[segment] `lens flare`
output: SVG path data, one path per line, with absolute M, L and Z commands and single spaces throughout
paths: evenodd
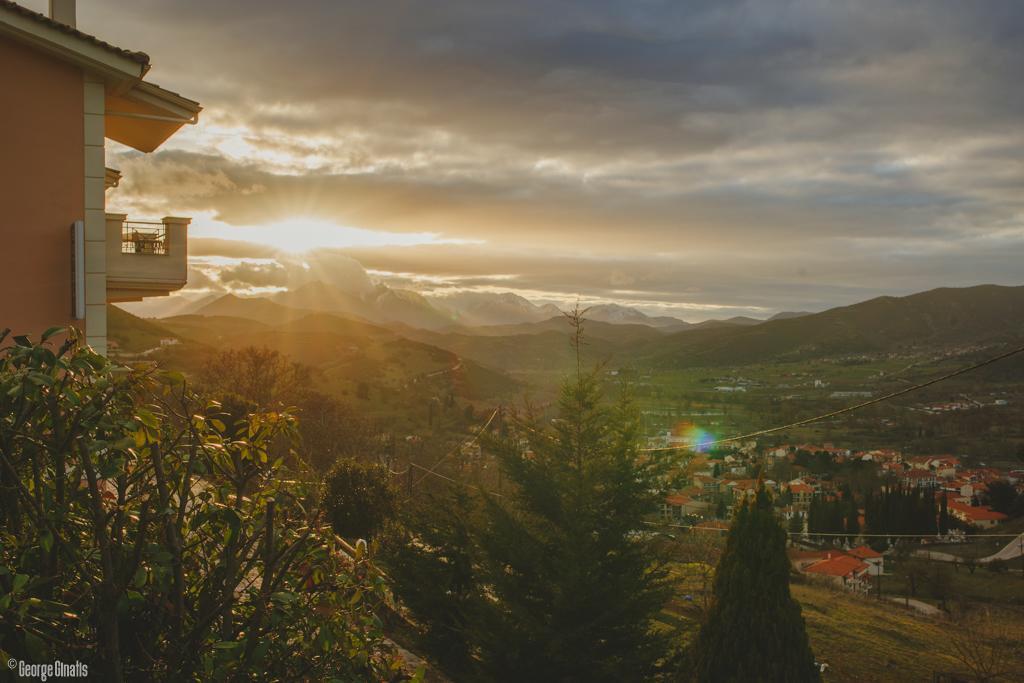
M 672 429 L 672 435 L 683 440 L 684 443 L 697 452 L 705 452 L 713 441 L 715 441 L 715 435 L 702 428 L 690 421 L 680 421 Z

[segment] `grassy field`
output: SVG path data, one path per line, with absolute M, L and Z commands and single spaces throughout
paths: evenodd
M 839 681 L 930 681 L 935 671 L 964 671 L 964 666 L 953 657 L 948 635 L 956 626 L 944 618 L 927 618 L 894 605 L 832 591 L 824 587 L 798 584 L 792 586 L 793 595 L 801 603 L 812 647 L 819 661 L 827 662 L 830 668 L 824 680 Z M 1002 632 L 1010 634 L 1024 631 L 1024 611 L 1005 610 L 995 616 Z M 1020 661 L 1020 670 L 1024 670 L 1024 661 Z
M 940 605 L 942 601 L 933 584 L 935 571 L 945 572 L 947 604 L 952 605 L 962 600 L 985 604 L 1024 606 L 1024 577 L 1020 574 L 1021 560 L 1017 559 L 1007 564 L 1008 572 L 994 572 L 983 565 L 977 567 L 972 574 L 965 566 L 953 567 L 950 563 L 921 560 L 915 560 L 915 566 L 920 570 L 915 598 L 933 605 Z M 883 595 L 906 596 L 908 583 L 907 578 L 908 568 L 906 564 L 887 563 L 887 573 L 882 580 Z
M 965 671 L 964 666 L 953 655 L 949 640 L 951 630 L 958 628 L 946 617 L 926 617 L 892 602 L 881 602 L 873 597 L 856 596 L 824 586 L 800 582 L 791 585 L 792 594 L 801 605 L 812 647 L 818 661 L 829 664 L 824 680 L 857 682 L 878 681 L 931 681 L 935 672 Z M 680 631 L 684 640 L 693 639 L 699 627 L 702 579 L 701 572 L 680 563 L 672 572 L 679 581 L 677 596 L 660 617 L 665 627 Z M 1007 634 L 1024 633 L 1024 609 L 1004 605 L 993 616 L 999 631 Z M 989 571 L 975 573 L 978 581 L 988 580 Z M 1018 575 L 1013 578 L 1024 592 L 1024 583 Z M 1024 659 L 1019 668 L 1024 671 Z

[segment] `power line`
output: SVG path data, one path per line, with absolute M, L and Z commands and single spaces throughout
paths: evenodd
M 866 538 L 906 538 L 933 539 L 940 536 L 937 534 L 904 534 L 894 533 L 890 534 L 846 533 L 838 533 L 798 532 L 786 531 L 787 535 L 805 537 L 843 537 Z M 728 530 L 704 525 L 685 525 L 661 522 L 644 521 L 646 525 L 672 528 L 721 531 L 723 532 Z M 980 541 L 991 538 L 1017 538 L 1022 534 L 985 534 L 969 537 Z
M 461 443 L 450 451 L 433 465 L 431 468 L 427 469 L 417 465 L 415 466 L 421 469 L 425 469 L 426 473 L 420 479 L 416 481 L 414 485 L 418 485 L 431 474 L 435 474 L 436 468 L 440 466 L 445 460 L 469 445 L 476 442 L 482 434 L 492 422 L 502 407 L 498 406 L 492 413 L 488 419 L 476 432 L 471 438 Z M 410 461 L 410 465 L 415 464 Z
M 1024 352 L 1024 347 L 1019 347 L 1007 352 L 922 383 L 876 398 L 831 412 L 779 426 L 730 437 L 697 444 L 698 448 L 753 438 L 805 425 L 845 414 L 904 395 L 911 393 L 941 382 L 978 369 L 1015 355 Z M 689 444 L 684 445 L 639 449 L 640 452 L 656 452 L 691 449 L 695 446 Z
M 428 476 L 434 476 L 455 484 L 469 487 L 494 496 L 504 498 L 503 494 L 494 491 L 490 491 L 482 487 L 462 482 L 447 476 L 431 470 L 410 461 L 410 466 L 425 471 L 424 479 Z

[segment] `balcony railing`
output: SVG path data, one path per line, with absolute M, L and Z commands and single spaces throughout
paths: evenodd
M 125 214 L 106 213 L 105 266 L 107 299 L 109 303 L 135 301 L 154 296 L 164 296 L 183 287 L 187 281 L 187 228 L 191 219 L 179 217 L 165 217 L 159 222 L 151 221 L 129 220 Z
M 165 224 L 161 222 L 137 221 L 123 221 L 121 232 L 121 254 L 164 255 L 168 254 L 167 245 L 167 229 Z

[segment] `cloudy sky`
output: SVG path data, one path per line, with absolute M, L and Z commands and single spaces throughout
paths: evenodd
M 543 300 L 613 300 L 688 319 L 820 309 L 880 295 L 983 283 L 1022 284 L 1024 245 L 1024 4 L 1016 0 L 832 0 L 399 0 L 80 1 L 79 28 L 153 57 L 149 79 L 203 103 L 200 125 L 183 130 L 156 153 L 145 156 L 111 144 L 107 163 L 125 173 L 122 186 L 108 195 L 108 204 L 136 216 L 191 215 L 192 292 L 273 290 L 310 279 L 361 280 L 360 262 L 374 279 L 428 291 L 473 288 L 516 291 Z

